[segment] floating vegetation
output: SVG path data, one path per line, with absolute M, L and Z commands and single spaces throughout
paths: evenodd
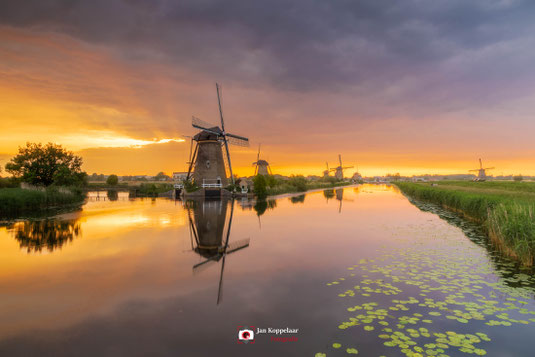
M 335 290 L 339 298 L 346 302 L 347 318 L 338 325 L 341 340 L 347 340 L 347 336 L 343 331 L 350 330 L 353 337 L 355 329 L 362 331 L 355 336 L 365 335 L 369 342 L 370 336 L 377 336 L 377 344 L 388 347 L 394 355 L 419 356 L 444 356 L 463 354 L 486 355 L 490 344 L 489 329 L 502 328 L 516 324 L 525 325 L 535 323 L 535 306 L 532 299 L 535 294 L 535 276 L 517 272 L 515 264 L 503 263 L 499 265 L 500 271 L 496 272 L 494 262 L 488 260 L 480 247 L 465 240 L 448 238 L 443 240 L 438 234 L 422 233 L 427 239 L 412 241 L 410 247 L 404 247 L 375 259 L 362 259 L 356 264 L 347 268 L 350 274 L 325 284 Z M 333 352 L 339 353 L 342 343 L 335 343 Z

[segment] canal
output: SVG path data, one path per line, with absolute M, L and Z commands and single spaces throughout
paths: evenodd
M 462 356 L 469 355 L 508 356 L 531 356 L 535 345 L 535 278 L 531 272 L 519 270 L 514 262 L 504 259 L 488 245 L 480 228 L 434 206 L 410 201 L 390 185 L 361 185 L 297 195 L 283 196 L 263 202 L 246 201 L 177 201 L 91 193 L 82 210 L 46 219 L 11 223 L 0 226 L 0 356 L 353 356 Z M 238 340 L 238 330 L 253 330 L 253 340 Z

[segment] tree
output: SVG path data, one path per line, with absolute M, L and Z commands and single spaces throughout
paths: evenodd
M 163 172 L 159 172 L 155 177 L 156 180 L 159 181 L 165 181 L 171 178 L 168 176 Z
M 35 185 L 42 185 L 46 186 L 55 185 L 63 185 L 68 186 L 85 184 L 87 174 L 81 170 L 82 158 L 65 149 L 60 145 L 49 143 L 45 145 L 27 142 L 26 147 L 19 147 L 19 153 L 6 164 L 6 170 L 14 176 L 22 181 Z
M 519 182 L 523 180 L 523 176 L 520 174 L 513 177 L 513 179 L 514 181 Z
M 266 178 L 262 175 L 259 174 L 253 178 L 254 190 L 255 195 L 259 198 L 265 198 L 267 195 L 267 185 Z
M 118 183 L 118 176 L 114 174 L 110 175 L 109 175 L 106 181 L 107 184 L 113 186 L 117 185 Z

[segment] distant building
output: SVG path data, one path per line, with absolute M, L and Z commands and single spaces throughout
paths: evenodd
M 187 172 L 173 172 L 172 177 L 174 182 L 175 181 L 185 181 L 187 177 Z

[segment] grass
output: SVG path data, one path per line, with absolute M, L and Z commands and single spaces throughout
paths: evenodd
M 289 183 L 285 183 L 271 187 L 267 188 L 267 194 L 271 196 L 272 195 L 278 195 L 287 193 L 291 193 L 304 192 L 315 189 L 331 188 L 341 186 L 350 185 L 350 182 L 307 182 L 305 187 L 301 187 L 293 185 Z
M 173 189 L 173 184 L 161 183 L 156 184 L 152 183 L 142 183 L 140 186 L 136 187 L 136 196 L 140 197 L 143 196 L 158 196 L 158 194 L 167 192 Z
M 414 198 L 439 204 L 448 209 L 459 212 L 468 218 L 477 221 L 485 228 L 493 242 L 506 254 L 517 259 L 525 266 L 532 266 L 534 262 L 535 250 L 535 183 L 529 182 L 480 182 L 458 181 L 445 181 L 436 183 L 432 186 L 428 183 L 416 183 L 400 182 L 396 183 L 402 192 Z
M 80 204 L 84 201 L 85 195 L 78 189 L 73 189 L 68 192 L 54 188 L 48 188 L 43 191 L 20 189 L 22 188 L 2 188 L 0 191 L 0 217 L 10 217 L 42 211 L 68 205 Z

